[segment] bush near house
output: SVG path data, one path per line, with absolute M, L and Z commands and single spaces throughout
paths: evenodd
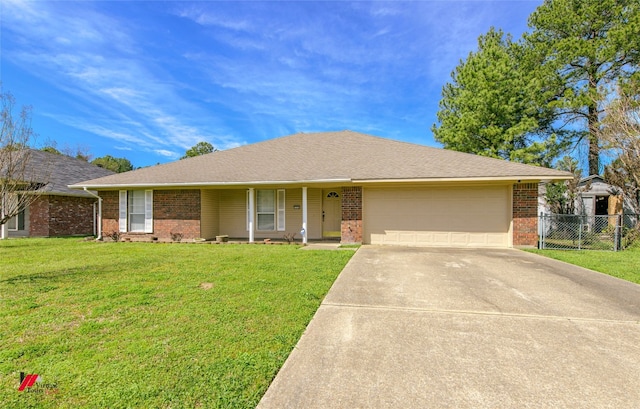
M 70 239 L 23 239 L 0 242 L 0 401 L 5 408 L 85 408 L 254 407 L 294 346 L 336 277 L 353 253 L 338 251 L 299 251 L 297 246 L 120 243 L 99 243 Z M 20 372 L 40 375 L 45 388 L 32 388 L 30 392 L 18 392 Z

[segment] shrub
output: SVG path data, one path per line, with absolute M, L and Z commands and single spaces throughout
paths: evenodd
M 113 232 L 106 233 L 106 236 L 111 238 L 114 242 L 116 242 L 120 241 L 122 234 L 120 231 L 111 231 Z

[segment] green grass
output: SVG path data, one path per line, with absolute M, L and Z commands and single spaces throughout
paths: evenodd
M 636 246 L 623 251 L 616 252 L 610 251 L 582 251 L 544 250 L 528 249 L 528 251 L 600 272 L 629 281 L 640 284 L 640 247 Z
M 353 253 L 340 251 L 299 251 L 297 246 L 120 243 L 83 242 L 77 239 L 23 239 L 0 242 L 0 405 L 4 408 L 254 408 L 294 346 L 336 277 Z M 56 384 L 47 393 L 17 392 L 20 371 L 40 374 L 45 384 Z

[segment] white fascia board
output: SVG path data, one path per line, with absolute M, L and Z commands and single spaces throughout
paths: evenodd
M 68 187 L 72 189 L 87 189 L 94 190 L 120 188 L 145 188 L 170 187 L 174 188 L 187 187 L 204 187 L 227 186 L 251 186 L 274 185 L 282 185 L 336 183 L 351 183 L 352 179 L 319 179 L 316 180 L 282 181 L 260 181 L 238 182 L 205 182 L 183 183 L 158 183 L 120 184 L 90 185 L 69 185 Z

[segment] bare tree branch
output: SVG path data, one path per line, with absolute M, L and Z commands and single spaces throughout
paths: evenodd
M 30 163 L 31 150 L 29 145 L 35 137 L 31 124 L 31 107 L 22 107 L 16 115 L 16 105 L 15 98 L 9 93 L 0 93 L 1 102 L 0 147 L 0 225 L 2 229 L 2 238 L 6 238 L 6 223 L 13 217 L 29 206 L 43 192 L 43 188 L 48 182 L 48 176 L 46 170 L 46 164 L 36 164 Z
M 625 198 L 628 205 L 632 206 L 635 213 L 640 213 L 639 195 L 640 191 L 640 81 L 627 83 L 623 86 L 617 86 L 612 93 L 610 88 L 602 89 L 602 94 L 609 93 L 602 98 L 605 114 L 599 132 L 603 146 L 613 157 L 613 161 L 605 169 L 605 177 L 609 183 L 619 188 Z

